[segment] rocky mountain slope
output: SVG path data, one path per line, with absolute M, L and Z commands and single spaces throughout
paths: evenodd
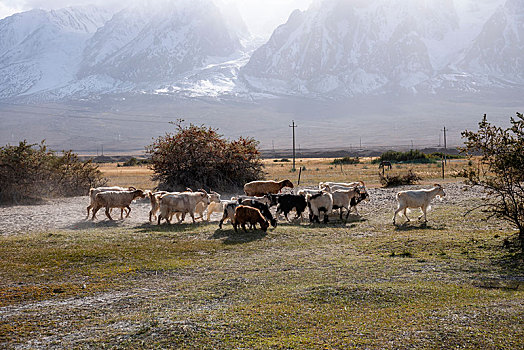
M 249 36 L 241 19 L 232 15 L 226 15 L 210 0 L 182 0 L 175 2 L 162 2 L 160 6 L 151 7 L 148 3 L 127 8 L 114 14 L 93 7 L 83 8 L 69 8 L 57 11 L 34 10 L 12 16 L 0 21 L 0 99 L 10 99 L 22 97 L 35 101 L 81 97 L 86 97 L 99 94 L 145 91 L 153 93 L 158 89 L 183 81 L 187 73 L 206 69 L 210 66 L 237 59 L 245 59 L 241 40 Z
M 110 17 L 109 12 L 93 7 L 83 7 L 81 8 L 69 8 L 53 11 L 34 10 L 14 15 L 0 21 L 0 98 L 7 98 L 22 95 L 26 95 L 45 90 L 51 90 L 74 81 L 82 58 L 84 45 L 92 36 Z
M 0 100 L 36 103 L 57 100 L 96 98 L 101 95 L 128 94 L 158 94 L 183 97 L 230 98 L 246 100 L 284 95 L 324 99 L 341 99 L 358 96 L 379 96 L 383 94 L 454 94 L 458 92 L 476 93 L 488 89 L 521 89 L 524 85 L 524 2 L 516 0 L 318 0 L 306 11 L 294 10 L 286 23 L 276 28 L 268 42 L 258 44 L 251 41 L 246 27 L 237 11 L 212 0 L 182 0 L 174 2 L 162 2 L 163 6 L 136 5 L 115 13 L 92 7 L 67 8 L 55 11 L 34 10 L 9 17 L 0 21 Z
M 515 84 L 523 85 L 522 72 L 524 11 L 524 2 L 517 0 L 498 1 L 418 0 L 327 0 L 314 4 L 308 11 L 294 11 L 287 23 L 277 28 L 269 41 L 253 53 L 251 59 L 241 72 L 241 76 L 251 89 L 283 94 L 329 97 L 337 97 L 396 92 L 423 93 L 438 93 L 444 91 L 474 91 L 495 86 L 510 87 Z

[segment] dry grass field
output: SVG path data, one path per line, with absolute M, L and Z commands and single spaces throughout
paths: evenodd
M 364 181 L 368 187 L 375 187 L 380 186 L 379 171 L 377 164 L 372 164 L 370 158 L 362 158 L 360 164 L 348 165 L 333 165 L 333 159 L 317 158 L 296 159 L 296 171 L 292 173 L 292 162 L 281 162 L 280 160 L 268 159 L 264 161 L 267 179 L 282 179 L 289 178 L 292 182 L 296 183 L 298 179 L 299 168 L 303 169 L 301 176 L 301 185 L 306 186 L 317 186 L 319 182 L 324 181 L 346 182 L 357 181 Z M 467 165 L 468 160 L 456 160 L 448 161 L 448 165 L 445 169 L 447 173 L 446 179 L 442 180 L 442 171 L 441 164 L 393 164 L 392 170 L 386 172 L 390 174 L 405 174 L 410 170 L 412 170 L 423 178 L 422 184 L 428 183 L 455 181 L 457 180 L 449 176 Z
M 283 180 L 287 178 L 296 184 L 298 180 L 299 168 L 303 168 L 300 185 L 305 186 L 317 186 L 319 182 L 324 181 L 348 182 L 360 180 L 365 182 L 368 187 L 379 187 L 380 183 L 377 164 L 371 164 L 371 159 L 363 158 L 361 164 L 351 165 L 332 165 L 333 159 L 319 158 L 296 159 L 296 171 L 292 172 L 292 161 L 284 162 L 279 159 L 263 159 L 267 179 Z M 151 189 L 158 185 L 150 180 L 152 172 L 147 166 L 118 167 L 116 163 L 102 164 L 100 168 L 110 185 L 119 185 L 134 186 L 138 188 Z M 441 164 L 394 164 L 392 170 L 388 171 L 389 174 L 405 174 L 411 169 L 422 177 L 421 184 L 426 184 L 453 182 L 458 181 L 450 175 L 467 166 L 468 160 L 460 159 L 448 161 L 445 179 L 442 179 L 442 171 Z
M 230 224 L 218 231 L 217 222 L 158 226 L 147 223 L 146 204 L 136 205 L 130 221 L 84 221 L 85 197 L 74 200 L 79 209 L 78 217 L 57 205 L 55 215 L 71 215 L 71 225 L 49 229 L 36 229 L 0 236 L 0 348 L 13 349 L 341 349 L 355 348 L 372 349 L 524 349 L 524 267 L 522 253 L 513 246 L 514 231 L 502 222 L 486 221 L 483 213 L 463 214 L 480 203 L 481 191 L 461 184 L 458 179 L 446 179 L 444 187 L 447 194 L 443 202 L 435 201 L 426 226 L 416 221 L 396 227 L 391 222 L 397 189 L 379 189 L 376 164 L 336 167 L 324 159 L 304 159 L 296 164 L 306 168 L 302 173 L 302 185 L 313 185 L 323 180 L 363 180 L 369 184 L 371 200 L 360 205 L 361 218 L 353 214 L 348 222 L 340 222 L 333 217 L 329 225 L 311 225 L 305 222 L 288 223 L 283 220 L 266 234 L 256 231 L 235 233 Z M 152 188 L 147 168 L 124 168 L 105 164 L 102 169 L 112 184 Z M 290 172 L 291 164 L 266 160 L 268 178 L 289 178 L 295 183 L 299 172 Z M 426 174 L 422 183 L 434 183 L 441 169 L 434 165 L 415 165 L 414 171 Z M 392 171 L 406 171 L 412 166 L 402 165 Z M 34 215 L 29 217 L 36 222 L 40 217 Z
M 153 189 L 157 184 L 151 180 L 152 171 L 146 166 L 118 167 L 116 163 L 104 163 L 106 164 L 101 164 L 99 168 L 103 174 L 108 180 L 108 186 L 115 186 L 121 185 L 126 186 L 135 186 L 136 188 L 149 189 Z

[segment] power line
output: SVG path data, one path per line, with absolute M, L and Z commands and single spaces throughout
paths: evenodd
M 444 153 L 443 151 L 444 157 L 444 163 L 447 164 L 446 154 L 447 152 L 447 142 L 446 131 L 448 131 L 444 125 L 443 131 L 444 143 Z

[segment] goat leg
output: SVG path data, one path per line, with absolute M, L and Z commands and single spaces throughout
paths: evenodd
M 109 220 L 113 221 L 112 217 L 110 215 L 110 208 L 108 207 L 107 206 L 105 212 L 106 216 L 110 219 Z

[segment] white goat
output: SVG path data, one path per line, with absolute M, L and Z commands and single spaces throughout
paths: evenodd
M 346 183 L 324 182 L 319 183 L 319 189 L 327 191 L 331 193 L 338 190 L 348 191 L 358 186 L 361 189 L 365 189 L 365 185 L 363 181 L 359 181 L 359 182 Z
M 307 193 L 306 198 L 310 212 L 309 216 L 311 222 L 317 221 L 316 222 L 320 223 L 319 216 L 320 212 L 324 212 L 324 216 L 323 221 L 324 223 L 328 223 L 328 215 L 332 212 L 333 206 L 333 199 L 331 193 L 327 192 L 323 192 L 313 195 Z
M 318 194 L 322 191 L 318 189 L 314 189 L 304 188 L 305 189 L 300 189 L 297 193 L 297 195 L 301 195 L 305 197 L 308 193 L 309 194 L 313 195 Z
M 408 222 L 411 220 L 407 217 L 407 208 L 421 208 L 423 214 L 418 219 L 420 220 L 424 215 L 424 221 L 427 222 L 426 212 L 430 205 L 431 200 L 437 196 L 441 197 L 441 198 L 445 196 L 442 186 L 436 183 L 433 188 L 429 189 L 402 191 L 398 192 L 396 196 L 398 203 L 398 207 L 394 215 L 393 220 L 393 224 L 396 225 L 396 219 L 397 213 L 402 212 L 402 211 Z
M 95 201 L 93 209 L 92 220 L 96 219 L 96 213 L 100 208 L 105 207 L 105 213 L 107 217 L 111 220 L 113 220 L 109 213 L 110 208 L 127 208 L 128 212 L 125 218 L 129 217 L 129 215 L 131 210 L 130 206 L 131 202 L 137 198 L 144 198 L 145 196 L 144 191 L 137 189 L 139 190 L 113 191 L 107 191 L 98 193 L 95 197 Z M 121 211 L 121 219 L 123 219 L 123 215 Z
M 319 187 L 320 190 L 322 190 L 327 187 L 338 186 L 344 187 L 346 188 L 350 188 L 361 185 L 364 185 L 364 183 L 360 181 L 361 182 L 342 183 L 344 182 L 332 182 L 328 181 L 326 182 L 320 182 L 318 187 Z
M 203 202 L 207 206 L 209 203 L 209 196 L 206 191 L 202 190 L 194 192 L 184 192 L 176 194 L 164 194 L 160 199 L 160 214 L 158 217 L 158 224 L 161 224 L 161 219 L 165 219 L 169 224 L 173 214 L 179 212 L 182 214 L 182 218 L 177 222 L 180 223 L 184 220 L 186 214 L 189 213 L 194 223 L 195 223 L 195 219 L 194 214 L 196 206 L 199 202 Z
M 152 222 L 152 217 L 157 218 L 157 215 L 156 215 L 160 208 L 160 198 L 164 195 L 168 193 L 173 193 L 175 192 L 160 191 L 154 192 L 148 191 L 148 195 L 150 199 L 151 207 L 151 209 L 149 213 L 149 222 Z
M 207 221 L 209 221 L 210 215 L 209 211 L 212 204 L 219 204 L 221 201 L 221 195 L 214 191 L 210 191 L 209 196 L 209 205 L 204 204 L 204 202 L 200 202 L 196 205 L 195 209 L 195 213 L 199 215 L 200 216 L 195 219 L 199 219 L 204 220 L 204 212 L 206 209 L 208 210 Z M 178 218 L 178 213 L 177 216 Z
M 109 187 L 104 187 L 90 188 L 89 192 L 90 202 L 89 206 L 87 208 L 87 213 L 86 220 L 89 218 L 89 214 L 91 209 L 94 207 L 95 199 L 96 195 L 99 193 L 107 191 L 120 191 L 135 190 L 137 189 L 133 187 L 123 188 L 125 187 L 116 186 L 113 186 Z M 123 210 L 122 208 L 121 217 L 123 216 Z
M 233 202 L 238 203 L 235 198 L 231 200 L 220 200 L 220 202 L 219 203 L 213 202 L 210 203 L 207 209 L 207 221 L 210 221 L 210 218 L 213 213 L 223 213 L 225 206 L 229 203 Z
M 333 209 L 340 209 L 340 218 L 342 221 L 342 213 L 343 209 L 347 209 L 346 221 L 352 208 L 356 208 L 355 209 L 356 214 L 360 216 L 357 209 L 356 205 L 362 201 L 368 199 L 369 195 L 366 191 L 357 186 L 356 185 L 353 189 L 345 191 L 339 190 L 332 192 L 333 202 Z
M 271 202 L 271 200 L 267 195 L 261 196 L 251 196 L 241 195 L 237 197 L 236 196 L 236 200 L 240 201 L 238 202 L 249 200 L 254 200 L 270 206 Z

